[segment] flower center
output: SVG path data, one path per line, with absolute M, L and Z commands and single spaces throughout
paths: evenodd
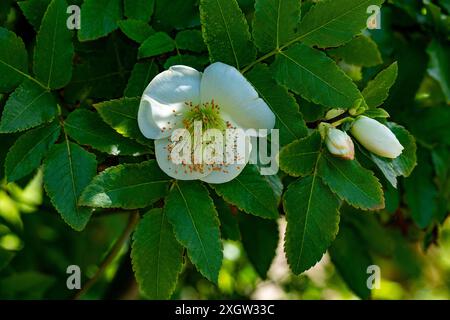
M 191 103 L 185 103 L 190 108 L 185 112 L 183 121 L 184 127 L 192 133 L 194 129 L 194 122 L 201 122 L 203 130 L 213 129 L 217 129 L 223 131 L 227 128 L 226 122 L 222 119 L 220 111 L 220 107 L 212 101 L 208 102 L 201 105 L 195 105 L 195 106 Z

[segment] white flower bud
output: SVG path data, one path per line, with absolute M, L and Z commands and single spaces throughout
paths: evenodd
M 376 120 L 361 115 L 354 123 L 351 129 L 352 134 L 366 149 L 375 154 L 384 157 L 394 159 L 398 157 L 402 152 L 404 148 L 390 129 Z
M 329 128 L 325 142 L 330 153 L 341 158 L 349 160 L 354 160 L 354 146 L 353 142 L 350 137 L 343 131 L 333 128 Z

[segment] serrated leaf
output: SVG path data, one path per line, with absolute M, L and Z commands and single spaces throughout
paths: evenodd
M 247 165 L 240 175 L 231 181 L 223 184 L 215 184 L 210 186 L 221 196 L 228 202 L 236 206 L 240 209 L 250 214 L 264 218 L 275 219 L 278 217 L 278 202 L 269 182 L 262 177 L 255 165 Z
M 178 65 L 183 65 L 188 66 L 197 70 L 202 70 L 210 63 L 208 57 L 204 56 L 197 56 L 186 54 L 178 54 L 180 55 L 173 56 L 168 58 L 164 64 L 164 68 L 168 70 L 171 66 Z
M 283 203 L 286 213 L 287 227 L 285 237 L 285 250 L 289 265 L 294 274 L 300 274 L 315 265 L 322 257 L 334 239 L 338 231 L 339 225 L 339 211 L 340 201 L 314 172 L 314 175 L 303 178 L 290 185 L 284 196 Z
M 15 87 L 21 83 L 28 69 L 28 62 L 27 53 L 22 39 L 17 36 L 12 32 L 4 28 L 0 28 L 0 92 L 6 93 L 12 91 Z
M 384 208 L 385 203 L 381 184 L 372 171 L 364 168 L 355 160 L 346 160 L 335 157 L 324 151 L 319 162 L 318 173 L 334 193 L 351 205 L 357 208 L 368 210 L 376 210 Z
M 385 0 L 324 0 L 316 3 L 303 18 L 298 29 L 299 31 L 297 37 L 294 41 L 301 41 L 310 46 L 316 46 L 320 48 L 336 47 L 345 43 L 361 32 L 361 30 L 366 28 L 369 16 L 366 12 L 368 7 L 372 5 L 376 5 L 380 6 Z
M 239 241 L 241 239 L 241 235 L 239 227 L 238 222 L 237 216 L 239 212 L 237 208 L 225 202 L 221 197 L 215 196 L 214 199 L 214 204 L 215 204 L 220 222 L 220 226 L 221 234 L 223 239 Z
M 80 205 L 105 208 L 114 208 L 135 209 L 148 207 L 166 195 L 168 189 L 168 185 L 171 179 L 162 172 L 155 161 L 151 160 L 140 164 L 126 164 L 108 168 L 93 179 L 91 183 L 86 187 L 81 196 L 79 201 Z
M 80 41 L 86 41 L 98 39 L 107 35 L 118 28 L 117 21 L 121 20 L 122 12 L 122 5 L 120 0 L 85 0 L 81 8 L 81 27 L 77 34 Z
M 119 27 L 122 32 L 129 38 L 137 42 L 138 43 L 142 43 L 152 35 L 156 32 L 151 28 L 149 24 L 140 20 L 126 19 L 128 20 L 123 20 L 118 22 Z
M 248 80 L 250 81 L 258 92 L 260 97 L 267 103 L 275 115 L 276 117 L 276 121 L 275 128 L 280 129 L 280 145 L 283 146 L 295 140 L 307 136 L 307 128 L 302 116 L 299 111 L 299 107 L 294 97 L 290 95 L 287 89 L 277 84 L 272 78 L 272 74 L 267 66 L 260 64 L 252 69 L 247 75 Z
M 318 131 L 316 131 L 309 136 L 300 140 L 295 141 L 281 149 L 279 157 L 280 168 L 292 176 L 305 176 L 310 174 L 313 170 L 316 164 L 319 155 L 321 151 L 322 141 L 321 137 Z
M 82 109 L 78 109 L 70 114 L 64 123 L 65 130 L 68 135 L 77 142 L 82 145 L 88 145 L 100 151 L 113 155 L 140 155 L 149 152 L 145 147 L 133 140 L 126 138 L 118 133 L 112 128 L 105 123 L 97 113 Z
M 24 15 L 36 31 L 38 31 L 40 27 L 42 19 L 51 1 L 52 0 L 29 0 L 17 2 Z
M 367 285 L 367 281 L 370 274 L 367 273 L 367 268 L 373 264 L 371 257 L 368 253 L 363 240 L 355 230 L 345 224 L 341 224 L 339 233 L 329 251 L 333 263 L 339 272 L 345 282 L 352 291 L 362 299 L 370 299 L 370 290 Z
M 169 299 L 175 289 L 178 278 L 182 268 L 183 260 L 183 248 L 177 241 L 174 235 L 172 227 L 168 221 L 165 213 L 160 209 L 153 209 L 144 215 L 137 226 L 133 236 L 133 240 L 131 252 L 132 265 L 140 290 L 147 298 L 159 300 L 164 299 Z
M 272 67 L 277 82 L 287 87 L 309 101 L 329 107 L 334 107 L 349 108 L 353 106 L 355 101 L 362 98 L 361 94 L 350 78 L 337 66 L 333 60 L 328 57 L 322 52 L 302 44 L 299 44 L 279 53 Z
M 95 104 L 94 107 L 98 112 L 103 120 L 119 133 L 125 137 L 134 139 L 143 144 L 147 145 L 150 143 L 153 145 L 152 141 L 143 136 L 138 126 L 137 117 L 140 99 L 138 98 L 122 98 L 124 99 L 113 100 Z
M 84 189 L 90 182 L 96 173 L 97 163 L 95 156 L 77 145 L 66 140 L 63 143 L 55 145 L 51 148 L 44 162 L 44 187 L 53 204 L 64 220 L 69 225 L 75 230 L 80 231 L 84 229 L 90 218 L 92 213 L 92 209 L 78 206 L 78 199 Z
M 16 181 L 31 173 L 34 169 L 38 168 L 43 158 L 52 145 L 55 143 L 60 133 L 60 128 L 59 123 L 55 122 L 50 125 L 35 129 L 22 135 L 15 143 L 9 151 L 5 161 L 5 173 L 8 182 Z
M 204 276 L 212 282 L 217 283 L 219 271 L 221 267 L 223 255 L 222 250 L 222 245 L 220 239 L 219 221 L 217 216 L 217 212 L 206 188 L 199 181 L 177 181 L 173 186 L 166 200 L 165 208 L 164 209 L 170 222 L 173 226 L 176 238 L 187 250 L 188 255 L 191 261 Z
M 275 256 L 277 247 L 278 246 L 279 236 L 278 225 L 276 221 L 264 219 L 250 215 L 241 214 L 239 217 L 239 225 L 242 232 L 242 243 L 249 259 L 259 276 L 263 279 L 267 279 L 267 273 Z
M 26 80 L 9 97 L 4 108 L 0 124 L 0 132 L 9 133 L 28 129 L 50 121 L 57 115 L 58 110 L 56 100 L 51 93 L 42 88 L 41 86 L 30 80 Z
M 343 59 L 346 63 L 366 67 L 372 67 L 381 64 L 383 61 L 377 45 L 371 38 L 361 35 L 354 38 L 350 41 L 342 46 L 338 48 L 332 49 L 327 51 L 331 56 L 336 57 Z
M 242 12 L 235 0 L 200 0 L 200 14 L 204 39 L 209 51 L 211 62 L 215 62 L 219 61 L 236 67 L 238 69 L 254 61 L 256 57 L 256 49 L 252 43 L 248 25 Z
M 382 105 L 389 95 L 389 91 L 392 86 L 397 78 L 398 70 L 398 66 L 396 61 L 387 68 L 379 73 L 373 80 L 368 83 L 366 87 L 362 92 L 363 95 L 366 102 L 369 107 L 374 108 Z
M 155 56 L 175 50 L 175 44 L 172 38 L 163 32 L 157 32 L 145 40 L 140 47 L 138 53 L 138 57 L 139 59 Z
M 68 17 L 66 11 L 68 6 L 65 0 L 52 0 L 45 13 L 36 39 L 36 46 L 34 54 L 34 67 L 33 69 L 37 79 L 39 80 L 49 88 L 54 89 L 59 89 L 68 84 L 72 76 L 72 61 L 74 53 L 74 48 L 72 42 L 72 36 L 71 32 L 66 25 L 66 21 Z
M 126 88 L 124 93 L 125 97 L 140 97 L 143 93 L 145 89 L 153 78 L 158 74 L 158 68 L 154 60 L 148 62 L 136 63 L 133 69 Z
M 153 13 L 154 5 L 154 0 L 124 0 L 124 6 L 125 16 L 130 19 L 135 19 L 140 20 L 145 22 L 149 22 L 151 17 Z
M 178 49 L 187 50 L 194 52 L 200 53 L 206 51 L 206 46 L 203 39 L 202 34 L 199 30 L 186 30 L 178 32 L 175 38 L 176 45 Z

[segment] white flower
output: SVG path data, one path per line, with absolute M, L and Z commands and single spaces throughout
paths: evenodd
M 349 160 L 354 160 L 354 145 L 352 139 L 348 136 L 346 132 L 340 130 L 335 128 L 329 128 L 327 134 L 325 142 L 330 153 L 341 158 Z
M 218 129 L 223 132 L 228 128 L 237 128 L 245 130 L 272 129 L 275 124 L 275 116 L 253 87 L 236 68 L 220 63 L 214 63 L 205 69 L 203 74 L 192 68 L 185 66 L 174 66 L 156 76 L 144 91 L 139 108 L 138 117 L 139 128 L 145 137 L 155 140 L 155 152 L 157 161 L 161 169 L 171 177 L 181 180 L 192 180 L 197 179 L 211 183 L 223 183 L 231 180 L 238 176 L 248 162 L 251 149 L 250 139 L 247 135 L 244 140 L 246 145 L 245 151 L 239 153 L 240 163 L 217 163 L 213 165 L 205 164 L 175 164 L 171 157 L 171 152 L 175 146 L 172 135 L 180 137 L 176 129 L 187 128 L 192 134 L 195 123 L 201 119 L 204 129 Z
M 373 119 L 360 115 L 354 123 L 351 129 L 352 134 L 366 149 L 375 154 L 384 157 L 394 159 L 398 157 L 402 152 L 404 148 L 400 143 L 397 138 L 388 127 Z

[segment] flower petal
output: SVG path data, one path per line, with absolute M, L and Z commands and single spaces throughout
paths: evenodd
M 145 90 L 141 99 L 138 115 L 138 121 L 139 127 L 144 136 L 150 139 L 158 139 L 170 136 L 173 130 L 182 126 L 183 112 L 186 108 L 186 103 L 192 102 L 195 106 L 200 103 L 200 93 L 201 73 L 196 70 L 186 66 L 173 66 L 168 70 L 161 73 L 152 80 Z
M 192 170 L 190 170 L 188 166 L 180 164 L 176 164 L 171 160 L 170 153 L 170 146 L 172 143 L 169 137 L 161 139 L 155 140 L 155 153 L 157 162 L 160 168 L 169 176 L 179 180 L 193 180 L 200 179 L 206 176 L 210 173 L 210 169 L 208 166 L 203 172 Z
M 275 116 L 266 103 L 259 97 L 257 92 L 247 79 L 235 68 L 219 62 L 211 65 L 205 70 L 201 83 L 201 98 L 202 104 L 213 101 L 221 107 L 221 111 L 229 116 L 243 129 L 272 129 L 275 124 Z

